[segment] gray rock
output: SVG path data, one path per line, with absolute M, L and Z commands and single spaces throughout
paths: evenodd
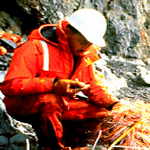
M 4 129 L 0 128 L 0 135 L 6 134 L 5 133 Z
M 2 135 L 0 137 L 0 146 L 8 146 L 8 138 Z
M 10 147 L 5 147 L 7 146 L 3 147 L 5 146 L 0 146 L 0 150 L 12 150 L 12 148 Z
M 145 85 L 150 86 L 150 70 L 145 69 L 147 68 L 141 67 L 139 65 L 138 69 L 140 70 L 139 76 L 138 74 L 134 80 L 137 84 L 141 85 Z
M 1 99 L 0 101 L 0 117 L 1 119 L 4 115 L 4 112 L 6 112 L 6 108 L 3 102 L 2 101 Z
M 14 144 L 10 145 L 10 148 L 13 150 L 26 150 L 26 147 L 21 147 Z
M 17 134 L 10 138 L 10 139 L 9 143 L 12 144 L 25 145 L 26 145 L 26 139 L 28 139 L 28 136 L 20 133 L 21 134 Z

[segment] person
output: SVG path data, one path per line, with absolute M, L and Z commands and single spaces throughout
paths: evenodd
M 2 86 L 2 91 L 5 96 L 4 102 L 6 105 L 8 113 L 14 118 L 28 122 L 32 124 L 38 136 L 40 149 L 50 150 L 48 149 L 56 150 L 65 149 L 65 143 L 63 140 L 63 129 L 62 120 L 82 120 L 92 118 L 98 118 L 103 117 L 101 111 L 105 110 L 107 113 L 118 101 L 113 95 L 109 94 L 106 87 L 103 86 L 102 75 L 99 75 L 94 66 L 94 62 L 100 59 L 96 52 L 102 47 L 106 45 L 103 37 L 106 31 L 106 19 L 101 13 L 96 10 L 87 8 L 83 8 L 76 11 L 63 20 L 59 20 L 58 24 L 46 24 L 42 25 L 37 29 L 33 30 L 29 36 L 27 41 L 16 49 L 15 49 L 14 54 Z M 80 93 L 88 99 L 83 99 Z

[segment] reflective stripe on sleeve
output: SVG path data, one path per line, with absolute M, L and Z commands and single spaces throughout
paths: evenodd
M 41 41 L 41 42 L 43 49 L 43 62 L 44 60 L 43 65 L 43 70 L 45 71 L 49 71 L 49 54 L 48 47 L 45 41 Z

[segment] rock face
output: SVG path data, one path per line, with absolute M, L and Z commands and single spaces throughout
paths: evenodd
M 96 63 L 96 67 L 104 76 L 104 82 L 107 87 L 108 85 L 108 89 L 119 99 L 124 99 L 132 101 L 137 100 L 142 100 L 146 102 L 150 102 L 150 82 L 149 80 L 150 66 L 146 65 L 141 59 L 127 59 L 120 57 L 114 57 L 110 59 L 109 57 L 104 54 L 100 56 L 103 58 L 103 59 L 97 62 Z
M 150 93 L 150 30 L 150 0 L 79 0 L 16 0 L 5 0 L 0 6 L 0 32 L 10 32 L 22 36 L 26 41 L 26 37 L 30 32 L 33 29 L 44 23 L 57 23 L 59 19 L 63 19 L 64 17 L 69 15 L 74 11 L 81 8 L 93 8 L 103 13 L 107 20 L 107 32 L 105 36 L 107 47 L 103 48 L 99 54 L 102 58 L 101 60 L 95 63 L 97 70 L 104 75 L 104 82 L 110 91 L 119 99 L 126 99 L 131 101 L 138 100 L 142 100 L 149 103 Z M 26 149 L 29 140 L 33 150 L 37 148 L 37 138 L 31 126 L 25 123 L 22 123 L 12 118 L 7 113 L 6 109 L 2 101 L 0 101 L 0 149 L 6 149 L 15 150 Z M 8 53 L 5 55 L 0 57 L 0 82 L 3 81 L 13 54 Z M 1 100 L 5 96 L 0 93 L 0 94 Z
M 127 58 L 136 58 L 149 59 L 149 35 L 150 9 L 149 11 L 150 1 L 148 0 L 98 0 L 91 1 L 89 0 L 65 0 L 67 1 L 59 0 L 55 0 L 51 1 L 47 0 L 5 0 L 1 6 L 0 13 L 1 13 L 0 18 L 0 28 L 6 31 L 10 30 L 17 34 L 22 35 L 29 32 L 30 30 L 44 23 L 56 23 L 59 19 L 69 15 L 74 11 L 81 8 L 87 7 L 96 9 L 103 13 L 107 19 L 108 29 L 105 37 L 107 42 L 107 47 L 102 51 L 109 55 L 118 55 Z M 30 23 L 32 20 L 32 24 Z
M 149 25 L 149 13 L 148 6 L 149 6 L 147 1 L 126 0 L 121 0 L 119 1 L 111 1 L 107 6 L 107 10 L 105 11 L 107 19 L 108 19 L 108 30 L 106 36 L 107 42 L 108 40 L 108 44 L 107 48 L 103 51 L 110 55 L 118 55 L 127 58 L 145 58 L 149 57 L 148 48 L 149 50 L 149 39 L 148 35 Z

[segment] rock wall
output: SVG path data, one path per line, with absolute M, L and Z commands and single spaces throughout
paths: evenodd
M 89 8 L 93 8 L 98 10 L 104 14 L 107 19 L 108 29 L 105 37 L 107 42 L 107 47 L 103 49 L 102 53 L 105 53 L 110 56 L 114 55 L 118 55 L 127 58 L 134 58 L 138 59 L 140 58 L 145 60 L 149 59 L 149 46 L 150 48 L 149 41 L 150 43 L 149 34 L 150 10 L 149 8 L 150 4 L 149 0 L 99 0 L 52 0 L 54 1 L 46 0 L 5 0 L 3 4 L 0 7 L 0 29 L 7 31 L 11 31 L 16 34 L 22 35 L 26 33 L 29 33 L 32 29 L 37 27 L 41 24 L 46 23 L 56 23 L 60 18 L 62 19 L 66 16 L 70 15 L 74 11 L 80 8 L 88 7 Z M 32 19 L 32 24 L 30 23 Z

